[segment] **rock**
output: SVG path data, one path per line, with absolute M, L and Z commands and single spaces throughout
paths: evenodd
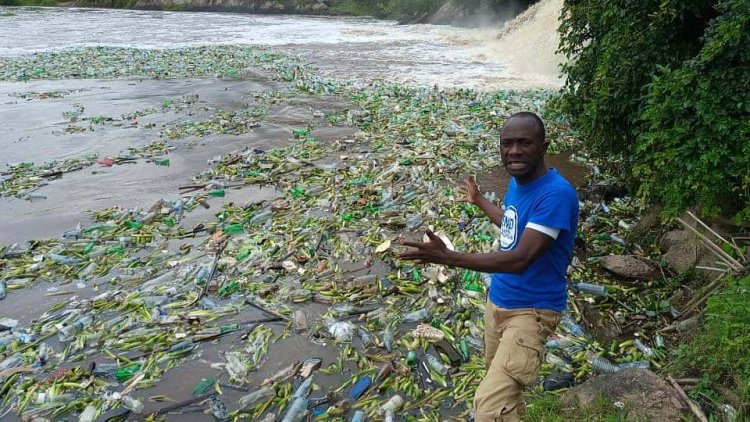
M 628 234 L 628 239 L 633 242 L 637 242 L 647 238 L 652 235 L 653 232 L 659 228 L 660 222 L 659 216 L 662 209 L 658 206 L 653 206 L 646 210 L 639 220 Z
M 595 406 L 599 398 L 603 398 L 610 406 L 618 402 L 624 404 L 625 420 L 671 421 L 680 421 L 689 414 L 689 410 L 672 386 L 649 370 L 643 369 L 629 369 L 610 374 L 604 374 L 590 379 L 582 384 L 572 388 L 562 395 L 561 402 L 564 407 L 574 407 L 578 408 Z
M 665 233 L 661 240 L 660 245 L 663 252 L 667 252 L 673 247 L 681 244 L 688 243 L 694 244 L 698 242 L 693 233 L 686 229 L 681 229 L 679 230 L 673 230 Z
M 670 248 L 663 256 L 669 267 L 673 272 L 680 273 L 690 270 L 696 265 L 698 257 L 698 248 L 696 244 L 687 241 L 685 242 L 676 244 Z
M 653 264 L 648 263 L 633 256 L 621 255 L 612 255 L 599 258 L 599 265 L 603 268 L 617 275 L 622 277 L 643 280 L 653 278 L 658 274 L 657 269 Z

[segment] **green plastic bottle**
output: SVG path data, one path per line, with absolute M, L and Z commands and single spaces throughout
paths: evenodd
M 218 292 L 218 296 L 223 297 L 227 296 L 237 291 L 239 287 L 238 283 L 233 281 L 226 285 L 220 288 Z
M 141 368 L 141 364 L 135 363 L 119 369 L 115 371 L 115 376 L 118 382 L 122 383 L 128 380 L 134 376 Z
M 170 165 L 170 159 L 168 158 L 161 158 L 159 159 L 154 159 L 154 163 L 160 166 L 164 166 L 169 167 Z
M 131 229 L 141 229 L 143 226 L 143 224 L 144 223 L 133 220 L 129 220 L 125 221 L 126 228 L 127 227 Z
M 209 195 L 215 197 L 224 197 L 225 195 L 225 191 L 222 189 L 216 189 L 218 190 L 213 190 L 209 192 Z
M 242 224 L 226 224 L 223 228 L 223 233 L 231 235 L 240 234 L 244 233 L 244 228 Z

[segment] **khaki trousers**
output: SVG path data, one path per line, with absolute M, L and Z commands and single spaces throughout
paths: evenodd
M 487 368 L 487 374 L 477 389 L 474 400 L 476 422 L 499 422 L 518 421 L 525 408 L 522 394 L 524 389 L 537 378 L 544 355 L 544 346 L 547 338 L 555 329 L 561 317 L 561 313 L 548 310 L 527 308 L 510 310 L 498 307 L 488 299 L 485 312 L 485 356 Z

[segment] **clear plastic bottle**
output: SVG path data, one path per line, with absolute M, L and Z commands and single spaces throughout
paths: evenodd
M 276 390 L 272 387 L 268 386 L 244 396 L 239 399 L 239 406 L 240 410 L 247 410 L 256 405 L 262 403 L 272 400 L 276 397 Z
M 579 282 L 574 285 L 574 287 L 577 291 L 594 296 L 601 297 L 607 297 L 608 293 L 606 286 L 596 284 L 592 283 L 583 282 Z
M 654 356 L 654 352 L 652 348 L 643 343 L 640 339 L 635 339 L 635 347 L 645 355 L 649 357 L 653 357 Z
M 351 422 L 365 422 L 366 420 L 366 415 L 363 410 L 359 410 L 357 411 L 356 411 L 352 419 L 351 418 Z
M 614 373 L 619 371 L 620 367 L 614 364 L 607 359 L 597 355 L 590 351 L 586 353 L 586 357 L 587 361 L 591 364 L 594 371 L 601 374 L 606 373 Z
M 426 360 L 431 369 L 435 370 L 437 372 L 442 375 L 447 375 L 448 370 L 438 358 L 431 354 L 426 354 Z
M 58 336 L 60 341 L 64 342 L 72 340 L 72 336 L 73 336 L 87 327 L 92 324 L 94 319 L 92 315 L 89 314 L 84 316 L 72 324 L 68 325 L 59 330 Z
M 98 413 L 97 409 L 93 404 L 89 404 L 79 416 L 78 422 L 94 422 L 96 419 Z
M 137 414 L 143 413 L 144 405 L 142 401 L 128 396 L 122 396 L 120 399 L 123 407 L 130 410 Z
M 295 398 L 291 405 L 288 409 L 282 421 L 283 422 L 301 422 L 304 418 L 307 412 L 308 398 L 303 396 Z
M 562 317 L 560 321 L 560 325 L 564 330 L 573 335 L 579 337 L 585 337 L 585 333 L 582 327 L 574 321 L 570 314 L 566 313 Z

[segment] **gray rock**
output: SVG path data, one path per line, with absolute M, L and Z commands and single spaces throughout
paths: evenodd
M 564 407 L 585 407 L 594 406 L 601 397 L 609 404 L 613 406 L 618 402 L 623 404 L 626 420 L 671 421 L 680 421 L 689 414 L 689 410 L 672 386 L 649 370 L 643 369 L 630 369 L 611 374 L 603 374 L 590 379 L 582 384 L 572 388 L 562 395 L 561 400 Z
M 686 229 L 681 229 L 677 230 L 673 230 L 666 233 L 662 238 L 660 244 L 662 251 L 667 252 L 673 247 L 681 244 L 688 243 L 696 243 L 697 241 L 693 233 Z
M 654 231 L 659 229 L 660 221 L 659 215 L 660 215 L 662 209 L 658 206 L 652 206 L 644 212 L 640 219 L 628 234 L 628 239 L 633 242 L 637 242 L 648 238 L 648 237 L 653 235 Z
M 599 265 L 603 268 L 621 277 L 641 280 L 653 278 L 658 275 L 658 269 L 654 265 L 639 259 L 633 256 L 623 255 L 602 256 L 599 261 Z
M 679 273 L 689 270 L 696 265 L 698 258 L 698 248 L 696 244 L 690 241 L 686 241 L 682 243 L 677 243 L 670 247 L 668 251 L 662 256 L 672 271 Z

